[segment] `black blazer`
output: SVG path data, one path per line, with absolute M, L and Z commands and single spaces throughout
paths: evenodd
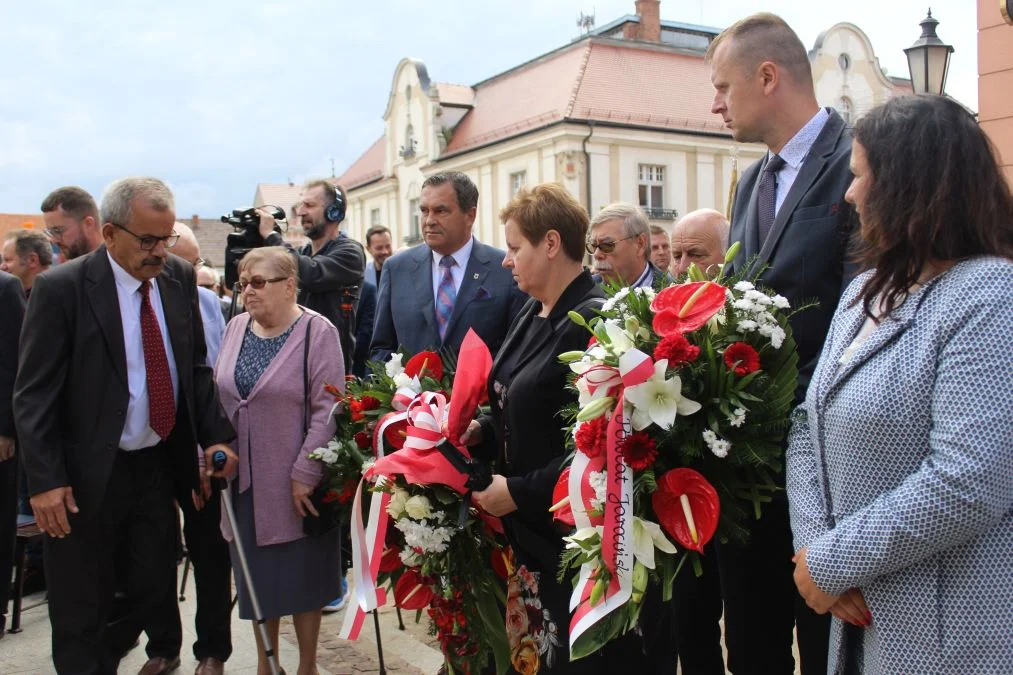
M 763 248 L 759 247 L 758 226 L 758 178 L 766 160 L 754 164 L 745 171 L 738 184 L 732 211 L 729 245 L 737 241 L 742 243 L 742 250 L 729 267 L 730 273 L 750 263 L 754 266 L 769 265 L 761 277 L 761 283 L 787 298 L 793 308 L 814 300 L 820 304 L 797 315 L 790 321 L 799 350 L 799 380 L 795 400 L 802 401 L 818 359 L 840 297 L 856 271 L 847 256 L 856 221 L 851 207 L 843 198 L 852 178 L 849 164 L 851 152 L 851 135 L 843 119 L 832 109 L 828 109 L 830 117 L 814 143 L 779 211 Z
M 21 355 L 15 390 L 15 418 L 30 490 L 32 495 L 63 486 L 71 486 L 83 517 L 97 514 L 117 451 L 129 398 L 121 317 L 115 280 L 104 245 L 94 252 L 58 266 L 38 277 L 35 281 L 21 337 Z M 211 368 L 206 365 L 206 349 L 193 266 L 171 254 L 157 281 L 179 378 L 179 399 L 176 424 L 168 440 L 174 479 L 188 490 L 199 485 L 196 445 L 207 446 L 232 440 L 236 434 L 221 408 Z
M 15 429 L 12 405 L 15 377 L 17 370 L 19 336 L 25 310 L 25 299 L 22 285 L 18 278 L 0 270 L 0 437 L 15 438 Z
M 519 510 L 503 519 L 513 542 L 540 559 L 545 567 L 554 571 L 562 541 L 553 528 L 549 512 L 552 492 L 559 475 L 559 463 L 566 454 L 564 421 L 558 414 L 562 407 L 576 401 L 577 394 L 566 387 L 569 368 L 558 360 L 558 355 L 566 351 L 586 349 L 590 336 L 588 331 L 570 320 L 566 313 L 576 308 L 588 320 L 602 304 L 605 295 L 585 270 L 564 291 L 548 318 L 551 329 L 539 343 L 531 345 L 515 362 L 512 355 L 520 346 L 533 317 L 541 310 L 541 303 L 534 299 L 529 300 L 513 322 L 494 363 L 489 382 L 490 400 L 496 402 L 495 383 L 498 377 L 508 376 L 511 382 L 503 410 L 494 402 L 492 406 L 492 416 L 483 418 L 483 439 L 493 439 L 492 444 L 484 444 L 483 449 L 487 457 L 495 457 L 497 472 L 506 476 L 510 493 Z M 503 372 L 507 360 L 514 362 L 510 373 Z

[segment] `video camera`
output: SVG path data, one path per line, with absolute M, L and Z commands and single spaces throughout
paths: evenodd
M 225 255 L 225 283 L 228 288 L 233 288 L 238 279 L 238 263 L 248 251 L 265 245 L 264 240 L 259 231 L 260 219 L 260 210 L 267 210 L 276 221 L 274 231 L 281 233 L 285 232 L 278 223 L 285 223 L 287 229 L 284 210 L 274 205 L 266 205 L 259 207 L 240 207 L 233 210 L 231 215 L 225 215 L 221 216 L 221 222 L 230 224 L 236 231 L 227 235 Z

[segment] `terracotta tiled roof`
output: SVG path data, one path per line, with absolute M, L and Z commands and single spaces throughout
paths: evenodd
M 191 227 L 198 241 L 202 257 L 216 267 L 220 269 L 224 266 L 224 252 L 226 244 L 226 236 L 234 230 L 229 225 L 221 222 L 219 218 L 203 218 L 195 215 L 187 219 L 180 218 L 179 221 Z
M 341 175 L 335 180 L 347 190 L 372 182 L 384 177 L 386 140 L 386 135 L 382 136 Z
M 710 112 L 713 94 L 708 67 L 701 56 L 666 50 L 638 48 L 630 46 L 592 42 L 588 59 L 568 118 L 672 129 L 727 134 L 720 117 Z
M 901 77 L 887 76 L 893 86 L 894 94 L 899 95 L 913 94 L 914 92 L 912 83 L 910 79 L 902 78 Z
M 586 39 L 567 48 L 557 51 L 475 86 L 474 106 L 457 125 L 444 154 L 452 154 L 561 120 L 566 114 L 572 97 L 578 85 L 585 59 L 591 45 Z
M 472 87 L 465 85 L 446 83 L 435 83 L 440 101 L 443 105 L 460 106 L 472 106 L 474 99 L 474 91 Z
M 0 239 L 9 231 L 22 228 L 34 229 L 42 231 L 45 226 L 41 214 L 0 214 Z

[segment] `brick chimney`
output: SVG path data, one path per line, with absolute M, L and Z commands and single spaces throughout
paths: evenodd
M 660 0 L 635 0 L 636 13 L 639 18 L 639 24 L 627 24 L 624 28 L 624 39 L 661 42 L 660 9 Z
M 198 214 L 193 214 L 191 220 L 191 228 L 195 230 L 199 227 L 200 223 L 200 219 Z

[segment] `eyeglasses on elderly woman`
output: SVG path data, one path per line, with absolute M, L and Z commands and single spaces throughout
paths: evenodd
M 240 280 L 236 283 L 240 292 L 244 292 L 248 287 L 252 287 L 255 290 L 262 290 L 268 284 L 286 280 L 292 277 L 278 277 L 267 279 L 259 277 L 255 277 L 245 281 Z

